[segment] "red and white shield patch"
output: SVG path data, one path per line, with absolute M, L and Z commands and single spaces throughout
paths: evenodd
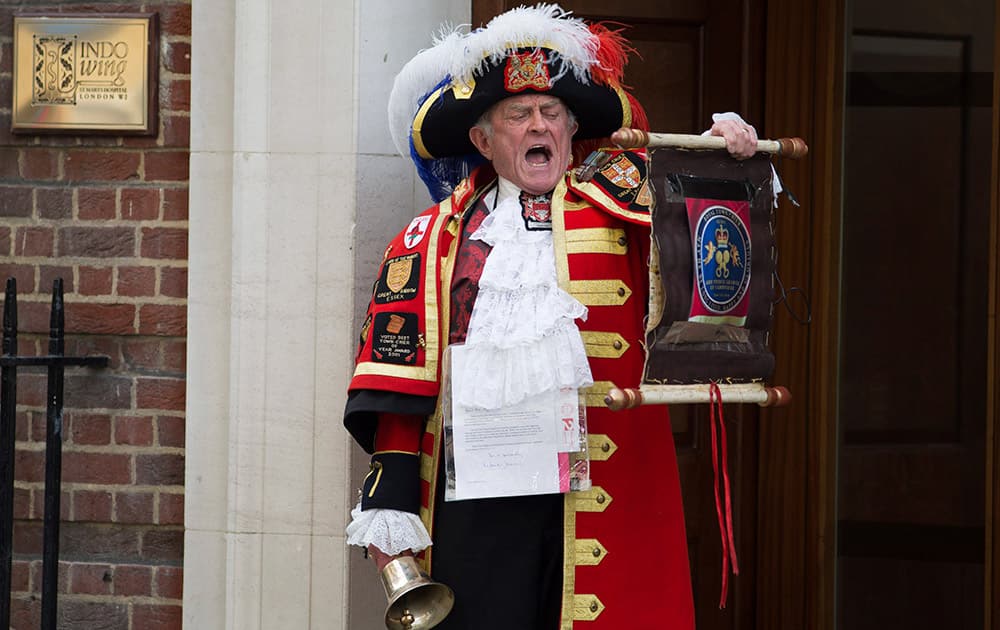
M 413 219 L 404 233 L 404 244 L 407 249 L 411 249 L 417 246 L 423 239 L 427 232 L 431 218 L 430 216 L 420 216 Z

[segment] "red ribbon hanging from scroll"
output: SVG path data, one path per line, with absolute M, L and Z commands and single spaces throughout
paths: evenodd
M 727 437 L 723 412 L 722 395 L 717 383 L 713 381 L 710 385 L 709 393 L 710 399 L 710 418 L 715 501 L 722 545 L 722 568 L 720 608 L 724 608 L 728 597 L 728 581 L 731 562 L 733 575 L 738 575 L 739 571 L 733 529 L 731 491 L 728 470 L 728 460 Z M 722 493 L 720 497 L 719 473 L 721 468 L 722 474 Z M 719 455 L 721 449 L 721 462 Z

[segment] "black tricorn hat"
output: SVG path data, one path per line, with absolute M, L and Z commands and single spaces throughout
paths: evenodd
M 599 24 L 589 24 L 551 3 L 513 9 L 494 18 L 483 28 L 467 33 L 455 31 L 436 40 L 434 46 L 417 54 L 397 75 L 389 100 L 390 131 L 401 155 L 410 155 L 435 198 L 441 198 L 440 191 L 450 190 L 480 158 L 467 133 L 485 111 L 504 98 L 527 93 L 551 94 L 563 100 L 574 114 L 579 126 L 574 141 L 606 137 L 621 127 L 646 127 L 645 115 L 637 101 L 623 88 L 622 77 L 631 47 L 619 33 Z
M 508 97 L 532 93 L 547 94 L 560 98 L 575 115 L 579 127 L 574 137 L 578 139 L 589 139 L 609 136 L 613 131 L 632 124 L 632 109 L 623 88 L 583 82 L 570 71 L 557 78 L 552 70 L 562 63 L 559 52 L 546 48 L 522 48 L 512 52 L 498 63 L 490 63 L 482 74 L 476 76 L 468 83 L 451 84 L 440 87 L 430 94 L 415 115 L 411 128 L 411 140 L 415 151 L 421 158 L 428 159 L 465 155 L 477 151 L 469 139 L 468 131 L 491 106 Z

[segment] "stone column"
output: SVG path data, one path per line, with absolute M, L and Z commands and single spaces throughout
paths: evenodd
M 186 627 L 252 630 L 269 628 L 346 629 L 347 566 L 343 536 L 349 476 L 348 440 L 340 425 L 352 353 L 353 237 L 356 191 L 355 2 L 339 0 L 215 0 L 193 3 L 193 36 L 187 440 L 184 618 Z
M 385 602 L 373 566 L 345 548 L 343 532 L 368 458 L 350 440 L 340 423 L 359 325 L 383 246 L 429 200 L 407 159 L 396 156 L 387 132 L 385 108 L 393 76 L 429 39 L 443 21 L 468 22 L 469 0 L 216 0 L 193 3 L 190 225 L 187 400 L 184 619 L 186 628 L 342 630 L 379 629 Z

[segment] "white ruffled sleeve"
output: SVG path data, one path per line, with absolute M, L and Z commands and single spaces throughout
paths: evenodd
M 432 542 L 423 523 L 416 514 L 390 509 L 374 509 L 362 511 L 360 501 L 351 512 L 352 520 L 346 530 L 348 544 L 362 547 L 367 549 L 370 544 L 389 555 L 397 555 L 409 550 L 416 553 L 431 546 Z

